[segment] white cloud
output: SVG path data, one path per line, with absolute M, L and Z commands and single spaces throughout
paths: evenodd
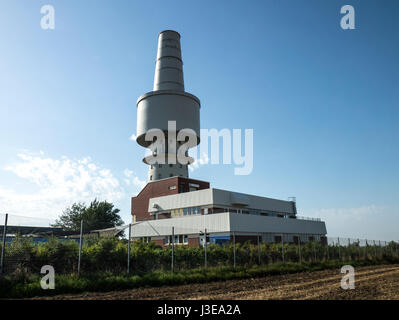
M 129 140 L 136 141 L 137 137 L 135 134 L 132 134 L 129 138 Z
M 123 172 L 126 177 L 131 177 L 134 173 L 132 170 L 126 169 L 125 168 L 124 172 Z
M 123 173 L 124 173 L 125 177 L 124 181 L 128 186 L 133 185 L 141 189 L 147 184 L 147 182 L 143 180 L 141 180 L 136 176 L 134 175 L 134 171 L 127 169 L 125 169 Z
M 25 152 L 18 154 L 19 162 L 7 166 L 3 169 L 10 172 L 22 179 L 34 185 L 34 192 L 22 193 L 0 185 L 0 208 L 12 214 L 17 214 L 26 216 L 51 218 L 53 219 L 59 216 L 65 208 L 76 202 L 90 202 L 95 198 L 112 202 L 117 202 L 124 198 L 126 194 L 124 188 L 120 185 L 119 181 L 112 173 L 109 169 L 103 168 L 93 162 L 91 158 L 87 157 L 76 160 L 64 156 L 59 159 L 53 159 L 45 156 L 43 152 L 35 154 Z
M 193 164 L 189 165 L 189 170 L 192 172 L 197 169 L 201 166 L 205 165 L 209 163 L 209 158 L 207 153 L 202 153 L 200 157 L 201 158 L 196 158 Z

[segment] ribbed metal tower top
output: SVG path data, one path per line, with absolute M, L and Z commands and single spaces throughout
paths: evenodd
M 155 73 L 153 91 L 164 90 L 169 90 L 184 91 L 184 86 L 183 67 L 180 42 L 180 35 L 178 32 L 170 30 L 166 30 L 159 33 L 158 43 L 158 47 Z

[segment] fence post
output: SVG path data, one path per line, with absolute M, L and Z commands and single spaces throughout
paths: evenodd
M 3 231 L 2 246 L 1 254 L 0 269 L 0 275 L 2 275 L 4 271 L 4 263 L 5 245 L 7 229 L 8 215 L 9 214 L 5 214 L 5 219 Z
M 335 247 L 336 246 L 334 241 L 332 238 L 332 259 L 335 259 L 335 250 L 336 252 Z
M 351 258 L 352 258 L 350 246 L 351 245 L 350 240 L 350 238 L 348 238 L 348 246 L 347 251 L 348 259 L 350 257 L 349 261 Z
M 330 260 L 329 251 L 329 249 L 328 236 L 326 240 L 328 241 L 326 241 L 327 243 L 326 242 L 327 254 L 327 259 Z
M 340 247 L 339 236 L 337 239 L 338 248 L 339 256 L 339 260 L 341 260 L 341 252 Z
M 80 235 L 79 248 L 78 265 L 78 277 L 80 274 L 81 257 L 82 246 L 83 230 L 83 219 L 81 220 Z
M 366 238 L 365 254 L 365 259 L 368 260 L 368 243 Z M 359 247 L 360 245 L 360 239 L 359 241 Z
M 174 271 L 174 239 L 175 241 L 174 232 L 174 227 L 172 227 L 172 247 L 171 262 L 171 268 L 173 274 Z
M 128 249 L 127 256 L 128 254 L 127 261 L 127 272 L 129 276 L 130 273 L 130 254 L 131 238 L 131 224 L 129 224 L 128 239 Z
M 257 238 L 258 242 L 257 245 L 258 243 L 258 263 L 260 266 L 261 262 L 260 247 L 260 236 L 259 233 Z
M 374 259 L 378 258 L 377 257 L 377 254 L 375 240 L 373 240 L 374 248 L 374 252 L 375 256 L 374 254 Z
M 205 259 L 205 268 L 207 268 L 207 230 L 205 227 L 204 238 L 204 248 L 205 250 L 204 249 Z
M 315 244 L 315 241 L 313 239 L 312 244 L 314 256 L 314 261 L 318 260 L 317 259 L 316 254 Z
M 284 250 L 284 245 L 283 234 L 281 234 L 281 238 L 282 250 L 282 259 L 283 263 L 285 263 Z
M 236 266 L 236 252 L 235 237 L 235 233 L 233 230 L 233 265 L 235 269 Z
M 302 263 L 301 250 L 301 239 L 299 234 L 298 236 L 298 240 L 299 254 L 299 262 Z
M 382 253 L 381 242 L 379 239 L 379 250 L 380 256 L 382 259 Z
M 357 243 L 359 254 L 359 262 L 362 255 L 360 249 L 360 239 L 357 239 Z M 367 260 L 367 238 L 366 241 L 366 246 L 365 257 Z

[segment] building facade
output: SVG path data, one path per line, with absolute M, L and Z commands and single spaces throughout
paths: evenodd
M 208 243 L 222 243 L 234 240 L 239 242 L 246 241 L 284 242 L 297 242 L 318 241 L 325 242 L 327 230 L 324 222 L 319 219 L 303 218 L 297 215 L 296 202 L 275 199 L 211 188 L 209 182 L 179 177 L 174 177 L 148 183 L 137 197 L 132 198 L 132 207 L 133 223 L 131 227 L 132 237 L 137 240 L 153 241 L 162 246 L 168 245 L 172 243 L 186 245 L 198 245 L 204 243 L 204 234 L 208 233 Z
M 317 219 L 305 219 L 297 216 L 296 202 L 281 200 L 212 188 L 209 182 L 188 178 L 188 165 L 194 160 L 177 151 L 187 140 L 173 140 L 189 128 L 193 142 L 187 147 L 195 147 L 200 141 L 200 102 L 198 98 L 184 90 L 183 67 L 179 34 L 175 31 L 167 30 L 160 33 L 158 39 L 158 49 L 153 91 L 144 94 L 137 100 L 137 143 L 151 151 L 149 155 L 144 158 L 143 162 L 149 165 L 148 182 L 138 195 L 131 200 L 132 225 L 130 230 L 133 238 L 145 241 L 153 241 L 160 245 L 165 246 L 172 243 L 195 246 L 206 242 L 221 243 L 232 241 L 262 241 L 273 242 L 324 241 L 327 232 L 325 223 Z M 161 138 L 153 134 L 154 130 L 163 133 Z M 159 162 L 163 155 L 166 162 Z M 189 162 L 182 163 L 182 157 Z M 169 123 L 173 122 L 172 131 Z M 159 144 L 159 138 L 163 144 Z

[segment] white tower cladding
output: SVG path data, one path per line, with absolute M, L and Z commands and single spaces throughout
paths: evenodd
M 181 55 L 180 34 L 171 30 L 167 30 L 160 33 L 158 39 L 158 48 L 153 90 L 139 97 L 137 101 L 137 143 L 151 150 L 151 154 L 143 159 L 143 162 L 150 165 L 148 176 L 148 180 L 152 181 L 177 176 L 188 178 L 188 165 L 194 161 L 188 155 L 188 148 L 196 146 L 200 140 L 200 102 L 197 97 L 184 91 L 183 63 Z M 162 131 L 165 140 L 159 136 Z

